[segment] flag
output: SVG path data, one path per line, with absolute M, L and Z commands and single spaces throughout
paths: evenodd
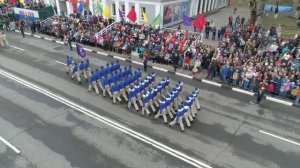
M 137 18 L 137 15 L 133 6 L 127 16 L 128 19 L 133 22 L 136 22 Z
M 85 58 L 86 56 L 85 49 L 84 51 L 83 47 L 78 44 L 76 44 L 77 50 L 77 52 L 80 57 Z
M 84 4 L 81 2 L 80 2 L 77 9 L 78 12 L 81 13 L 84 11 Z
M 123 21 L 123 13 L 119 8 L 118 10 L 120 19 L 121 17 L 122 19 Z
M 103 6 L 100 2 L 100 0 L 96 0 L 96 6 L 99 12 L 102 13 L 103 13 Z
M 160 14 L 158 14 L 154 19 L 151 24 L 151 25 L 156 26 L 154 25 L 159 25 L 161 23 L 162 19 Z
M 184 25 L 191 26 L 192 26 L 192 21 L 187 15 L 183 14 L 183 21 Z
M 204 26 L 204 24 L 205 26 L 207 22 L 204 14 L 202 14 L 204 13 L 200 14 L 194 22 L 194 26 L 201 31 L 202 31 L 202 30 Z
M 73 8 L 73 12 L 75 12 L 77 9 L 77 0 L 71 0 Z
M 146 13 L 145 12 L 141 13 L 143 14 L 144 22 L 147 23 L 148 23 L 148 17 Z
M 106 5 L 103 12 L 103 16 L 106 18 L 110 18 L 111 16 L 111 11 L 109 5 Z
M 24 4 L 24 0 L 22 0 L 18 1 L 22 4 Z

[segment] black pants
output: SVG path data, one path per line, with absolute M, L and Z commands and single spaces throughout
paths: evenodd
M 144 71 L 147 72 L 147 61 L 144 61 L 143 66 L 144 64 Z
M 22 29 L 20 30 L 23 37 L 25 37 L 24 30 L 25 29 Z
M 71 52 L 72 50 L 72 42 L 68 40 L 68 44 L 70 48 Z

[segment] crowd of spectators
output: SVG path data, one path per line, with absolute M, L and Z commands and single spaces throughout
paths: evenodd
M 95 34 L 97 33 L 107 26 L 113 22 L 113 20 L 111 19 L 105 19 L 101 16 L 97 16 L 93 15 L 90 11 L 87 11 L 83 14 L 77 13 L 71 14 L 68 16 L 61 15 L 56 17 L 55 19 L 49 20 L 49 22 L 44 22 L 41 26 L 41 33 L 42 33 L 53 36 L 57 38 L 61 38 L 61 40 L 63 40 L 68 36 L 69 36 L 73 37 L 73 41 L 85 44 L 87 45 L 96 46 L 96 41 Z
M 281 38 L 281 28 L 279 24 L 277 27 L 275 25 L 265 30 L 262 25 L 257 25 L 251 24 L 248 26 L 244 26 L 240 21 L 238 17 L 235 22 L 232 22 L 232 18 L 229 18 L 229 23 L 220 29 L 220 40 L 218 48 L 213 48 L 209 46 L 202 45 L 198 45 L 186 53 L 185 68 L 188 68 L 196 72 L 202 71 L 207 72 L 206 78 L 210 80 L 215 79 L 220 79 L 222 82 L 251 91 L 257 91 L 260 87 L 264 87 L 271 95 L 278 95 L 284 99 L 288 97 L 294 99 L 299 103 L 300 91 L 300 37 L 293 39 L 285 39 Z

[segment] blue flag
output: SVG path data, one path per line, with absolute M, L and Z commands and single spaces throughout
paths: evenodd
M 78 44 L 76 44 L 77 50 L 78 55 L 83 58 L 87 57 L 86 56 L 86 54 L 84 48 Z
M 183 15 L 183 21 L 184 25 L 191 26 L 192 26 L 192 21 L 189 17 L 184 14 Z
M 80 2 L 77 9 L 78 12 L 81 13 L 84 11 L 84 4 L 81 2 Z
M 123 13 L 119 8 L 118 10 L 120 18 L 122 18 L 123 21 Z

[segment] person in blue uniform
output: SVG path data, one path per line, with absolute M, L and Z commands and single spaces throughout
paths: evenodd
M 117 99 L 121 102 L 122 101 L 122 97 L 126 100 L 124 101 L 128 101 L 128 99 L 125 92 L 126 80 L 123 80 L 119 82 L 119 92 L 117 96 Z
M 164 98 L 160 98 L 162 99 L 159 101 L 159 112 L 155 115 L 154 119 L 156 120 L 159 116 L 163 116 L 164 123 L 167 124 L 166 109 L 166 100 Z
M 149 91 L 149 106 L 152 110 L 154 113 L 155 110 L 154 103 L 153 103 L 155 96 L 156 93 L 155 93 L 154 89 L 153 89 Z
M 199 100 L 199 93 L 200 89 L 198 88 L 196 88 L 194 89 L 195 93 L 195 104 L 198 111 L 199 109 L 200 111 L 201 107 Z
M 107 89 L 109 84 L 109 80 L 107 76 L 105 75 L 102 82 L 103 94 L 104 98 L 106 95 L 106 89 Z
M 76 77 L 79 83 L 80 84 L 81 84 L 81 80 L 78 67 L 77 63 L 74 63 L 74 64 L 72 68 L 72 74 L 71 79 L 74 79 Z
M 142 87 L 143 87 L 141 83 L 142 82 L 137 82 L 137 85 L 136 83 L 135 88 L 137 92 L 137 97 L 136 98 L 140 105 L 141 107 L 143 105 L 142 100 L 142 96 L 141 91 L 143 90 Z
M 184 108 L 183 106 L 179 106 L 178 111 L 177 109 L 176 115 L 172 122 L 169 123 L 169 127 L 170 125 L 171 127 L 175 124 L 179 124 L 182 132 L 183 130 L 184 132 L 184 125 L 182 119 L 183 121 L 184 112 Z
M 188 117 L 188 118 L 192 123 L 193 119 L 191 112 L 191 106 L 190 108 L 191 101 L 189 96 L 187 96 L 185 101 L 184 104 L 184 108 L 187 113 Z
M 71 66 L 73 61 L 73 57 L 71 56 L 66 56 L 66 72 L 68 75 L 71 71 Z
M 79 75 L 82 76 L 80 75 L 84 74 L 84 62 L 82 61 L 80 61 L 79 66 Z M 86 78 L 85 78 L 86 80 L 88 79 Z
M 113 97 L 112 95 L 113 99 L 113 102 L 115 105 L 117 97 L 120 89 L 119 86 L 119 85 L 116 81 L 113 85 L 112 83 L 111 90 L 112 93 Z
M 193 118 L 191 118 L 189 112 L 188 113 L 189 108 L 187 108 L 184 104 L 183 109 L 183 118 L 184 118 L 186 123 L 189 128 L 191 127 L 191 123 L 189 123 L 193 121 Z
M 148 92 L 145 90 L 142 96 L 143 102 L 142 108 L 142 112 L 141 115 L 143 116 L 146 110 L 147 115 L 150 115 L 150 112 L 148 108 L 149 106 L 149 100 L 150 96 L 149 98 L 149 92 Z
M 166 103 L 165 104 L 166 108 L 166 112 L 172 120 L 173 118 L 173 113 L 172 115 L 170 108 L 171 110 L 171 106 L 172 102 L 171 103 L 172 99 L 171 96 L 168 94 L 167 94 L 165 99 Z
M 128 108 L 130 109 L 132 104 L 133 104 L 137 112 L 139 109 L 139 108 L 136 102 L 136 98 L 137 90 L 136 91 L 135 87 L 131 87 L 129 90 L 129 95 Z
M 91 74 L 89 65 L 89 61 L 87 58 L 84 63 L 84 78 L 87 79 L 89 78 Z
M 93 87 L 94 89 L 96 93 L 96 94 L 100 94 L 99 93 L 98 87 L 96 81 L 96 76 L 94 72 L 92 70 L 90 77 L 89 76 L 89 80 L 88 83 L 89 81 L 89 86 L 88 90 L 90 93 Z

